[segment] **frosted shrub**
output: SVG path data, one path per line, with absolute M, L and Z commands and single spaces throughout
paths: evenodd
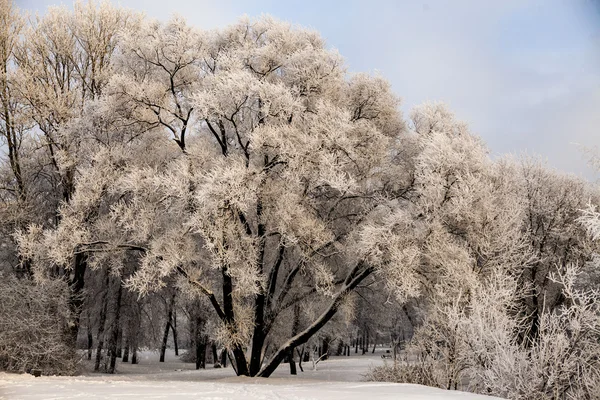
M 44 375 L 55 374 L 69 375 L 76 373 L 76 354 L 69 342 L 67 305 L 68 289 L 64 281 L 47 281 L 42 284 L 35 284 L 30 281 L 0 274 L 0 369 L 13 372 L 29 372 L 33 370 L 40 370 Z

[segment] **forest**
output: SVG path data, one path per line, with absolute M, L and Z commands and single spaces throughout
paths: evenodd
M 135 364 L 141 349 L 158 350 L 162 362 L 168 347 L 201 370 L 209 363 L 233 367 L 237 375 L 267 378 L 284 363 L 297 375 L 297 363 L 323 360 L 330 356 L 374 352 L 378 344 L 391 347 L 390 362 L 369 371 L 368 380 L 412 383 L 516 399 L 600 399 L 600 190 L 596 183 L 552 169 L 536 156 L 492 156 L 485 143 L 443 103 L 425 103 L 402 115 L 400 99 L 383 76 L 349 72 L 341 55 L 329 48 L 319 33 L 267 16 L 240 19 L 236 24 L 211 31 L 192 26 L 179 16 L 162 23 L 108 3 L 76 2 L 72 8 L 52 7 L 42 16 L 28 17 L 10 0 L 0 0 L 0 131 L 2 155 L 0 171 L 0 371 L 78 375 L 86 362 L 100 373 L 118 373 L 118 362 Z M 581 153 L 600 171 L 599 153 L 591 149 Z

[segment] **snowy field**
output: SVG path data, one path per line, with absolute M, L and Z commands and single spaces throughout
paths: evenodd
M 36 377 L 25 375 L 0 373 L 0 399 L 14 400 L 91 399 L 206 399 L 216 400 L 249 399 L 271 399 L 302 400 L 306 399 L 361 400 L 395 399 L 410 400 L 493 400 L 493 397 L 475 395 L 462 392 L 448 391 L 416 385 L 364 382 L 364 376 L 370 366 L 383 364 L 379 354 L 362 356 L 336 357 L 318 363 L 318 371 L 313 371 L 311 363 L 303 363 L 304 371 L 295 376 L 289 375 L 289 365 L 282 365 L 270 379 L 237 377 L 231 368 L 219 369 L 194 370 L 193 364 L 180 362 L 172 353 L 168 354 L 166 363 L 158 363 L 158 353 L 145 352 L 140 354 L 140 365 L 120 364 L 116 375 L 86 373 L 77 377 Z

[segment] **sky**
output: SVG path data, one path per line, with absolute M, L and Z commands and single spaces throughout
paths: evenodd
M 551 167 L 592 180 L 600 180 L 600 173 L 589 167 L 584 149 L 596 148 L 600 153 L 600 0 L 371 0 L 186 0 L 113 0 L 115 4 L 143 11 L 150 17 L 166 20 L 173 14 L 182 15 L 192 24 L 204 29 L 218 28 L 234 22 L 242 15 L 256 17 L 265 14 L 319 31 L 330 48 L 337 49 L 346 61 L 349 72 L 379 73 L 390 81 L 394 92 L 402 98 L 402 109 L 406 116 L 412 107 L 427 101 L 445 102 L 458 118 L 468 123 L 472 131 L 486 141 L 494 158 L 506 154 L 540 156 Z M 71 5 L 71 1 L 51 0 L 15 0 L 19 8 L 41 13 L 50 5 Z

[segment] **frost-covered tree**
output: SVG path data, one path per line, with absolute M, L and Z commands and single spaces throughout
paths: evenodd
M 40 226 L 55 226 L 61 218 L 59 208 L 61 203 L 70 203 L 73 199 L 77 170 L 90 158 L 86 141 L 103 139 L 82 131 L 79 119 L 89 103 L 99 98 L 112 73 L 112 57 L 115 52 L 119 36 L 127 24 L 135 22 L 131 12 L 116 8 L 105 2 L 98 4 L 76 2 L 72 11 L 65 7 L 51 7 L 44 16 L 38 16 L 32 24 L 22 31 L 22 39 L 15 46 L 13 59 L 15 70 L 12 79 L 12 87 L 16 97 L 22 105 L 22 113 L 33 121 L 35 128 L 28 137 L 28 142 L 36 151 L 30 155 L 29 175 L 34 176 L 36 180 L 30 184 L 31 192 L 36 191 L 37 196 L 28 211 L 40 218 L 28 221 Z M 78 252 L 66 269 L 72 294 L 70 302 L 72 310 L 72 338 L 75 343 L 79 325 L 79 317 L 84 298 L 83 291 L 87 266 L 86 254 Z
M 425 318 L 407 349 L 411 362 L 371 371 L 371 379 L 388 379 L 434 385 L 449 389 L 464 389 L 516 399 L 596 398 L 593 390 L 598 384 L 598 298 L 589 281 L 594 276 L 591 261 L 596 248 L 579 224 L 582 204 L 594 193 L 590 185 L 571 177 L 560 175 L 540 165 L 506 159 L 493 161 L 488 158 L 484 147 L 441 106 L 427 105 L 415 110 L 412 119 L 421 150 L 415 157 L 415 180 L 412 201 L 427 233 L 421 243 L 419 271 L 425 276 L 420 304 Z M 589 210 L 584 220 L 593 233 L 594 222 L 593 211 Z
M 383 78 L 357 75 L 347 79 L 340 56 L 327 49 L 318 34 L 264 17 L 256 21 L 244 20 L 222 31 L 200 32 L 176 18 L 165 24 L 147 20 L 125 34 L 118 59 L 113 64 L 115 74 L 92 107 L 75 125 L 86 126 L 97 139 L 105 126 L 108 139 L 93 145 L 93 161 L 80 169 L 71 201 L 61 209 L 61 221 L 55 231 L 32 230 L 20 237 L 24 255 L 68 266 L 80 254 L 85 254 L 93 267 L 109 262 L 119 265 L 120 254 L 133 251 L 140 256 L 136 273 L 127 282 L 143 294 L 163 286 L 174 276 L 183 291 L 194 291 L 208 299 L 221 323 L 216 335 L 232 353 L 238 374 L 268 376 L 292 349 L 306 342 L 335 315 L 350 294 L 367 276 L 375 272 L 389 276 L 389 286 L 412 295 L 417 287 L 411 272 L 410 218 L 397 208 L 404 182 L 392 184 L 390 172 L 403 144 L 403 122 L 397 109 L 398 101 Z M 272 329 L 290 307 L 298 303 L 310 305 L 315 315 L 290 336 L 272 335 Z M 274 351 L 264 353 L 268 343 Z

